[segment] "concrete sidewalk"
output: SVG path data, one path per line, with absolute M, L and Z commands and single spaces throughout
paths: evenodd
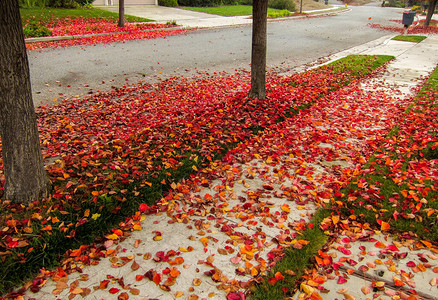
M 404 240 L 390 235 L 358 228 L 354 235 L 354 229 L 338 236 L 333 244 L 331 244 L 327 253 L 333 260 L 332 265 L 339 271 L 328 275 L 322 268 L 318 274 L 325 277 L 327 281 L 319 287 L 325 289 L 325 293 L 321 293 L 323 299 L 409 299 L 433 299 L 438 299 L 437 273 L 438 269 L 434 268 L 438 263 L 438 247 L 429 248 L 428 241 Z M 389 39 L 385 37 L 370 43 L 353 48 L 333 56 L 332 61 L 350 54 L 366 54 L 370 55 L 381 54 L 396 56 L 396 59 L 389 64 L 385 73 L 378 77 L 362 83 L 362 88 L 375 93 L 381 91 L 394 93 L 393 87 L 397 87 L 398 93 L 393 95 L 392 101 L 402 101 L 409 98 L 422 79 L 426 77 L 438 66 L 438 56 L 434 54 L 438 48 L 438 35 L 429 35 L 427 39 L 419 44 L 402 42 Z M 306 299 L 310 294 L 304 292 L 296 294 L 295 299 Z M 313 287 L 305 286 L 301 291 L 314 291 Z
M 228 26 L 235 26 L 239 25 L 252 24 L 252 16 L 236 16 L 226 17 L 205 13 L 170 7 L 147 5 L 133 5 L 129 6 L 125 6 L 125 14 L 152 19 L 153 20 L 158 23 L 175 22 L 179 25 L 186 28 L 210 28 Z M 310 11 L 304 12 L 310 14 L 326 14 L 344 7 L 339 5 L 334 5 L 326 9 Z M 118 6 L 100 6 L 99 8 L 114 12 L 118 12 Z
M 337 164 L 341 168 L 351 168 L 351 163 L 348 157 L 341 161 L 328 161 L 323 159 L 318 163 L 307 163 L 305 159 L 290 155 L 275 159 L 271 158 L 251 160 L 243 157 L 246 163 L 229 165 L 217 164 L 212 166 L 219 175 L 213 181 L 197 186 L 187 186 L 183 183 L 176 184 L 173 189 L 174 198 L 163 199 L 161 205 L 169 207 L 168 211 L 142 217 L 141 230 L 134 231 L 124 241 L 116 242 L 110 240 L 105 243 L 106 253 L 95 266 L 81 266 L 81 262 L 72 256 L 71 263 L 81 269 L 81 273 L 74 273 L 64 278 L 55 280 L 49 279 L 38 293 L 27 292 L 25 299 L 68 299 L 74 295 L 81 295 L 87 299 L 224 299 L 229 292 L 244 293 L 254 278 L 268 270 L 273 258 L 278 257 L 285 246 L 295 246 L 299 241 L 299 235 L 293 228 L 297 226 L 306 226 L 316 208 L 310 195 L 322 190 L 332 174 L 327 166 Z M 431 264 L 438 264 L 437 248 L 428 249 L 393 240 L 391 236 L 375 233 L 370 237 L 376 240 L 361 241 L 363 232 L 358 230 L 357 236 L 340 236 L 331 247 L 330 252 L 339 266 L 345 265 L 345 261 L 362 261 L 372 267 L 378 257 L 384 264 L 367 270 L 348 265 L 349 272 L 340 268 L 347 280 L 340 286 L 338 277 L 328 278 L 323 287 L 330 291 L 323 299 L 349 298 L 345 295 L 353 296 L 357 299 L 372 298 L 361 291 L 361 286 L 370 286 L 378 277 L 388 285 L 380 292 L 381 299 L 390 299 L 400 291 L 393 290 L 388 282 L 393 282 L 394 276 L 403 280 L 401 270 L 411 275 L 406 280 L 408 286 L 424 299 L 437 299 L 437 286 L 432 284 L 438 276 L 432 272 L 432 268 L 413 274 L 406 265 L 424 263 L 424 257 Z M 368 114 L 374 117 L 355 125 L 370 132 L 378 128 L 387 126 L 388 110 L 399 101 L 405 101 L 411 96 L 413 89 L 438 65 L 438 35 L 429 35 L 427 39 L 418 44 L 394 41 L 389 36 L 335 55 L 333 59 L 352 54 L 390 54 L 397 57 L 389 65 L 386 73 L 362 84 L 364 92 L 371 91 L 370 97 L 377 97 L 389 91 L 379 89 L 390 85 L 400 87 L 400 92 L 379 102 L 376 107 L 360 107 L 348 110 L 348 114 Z M 290 135 L 303 137 L 294 139 L 293 149 L 306 149 L 305 141 L 309 141 L 308 132 L 332 130 L 338 119 L 345 115 L 345 107 L 351 107 L 356 100 L 346 95 L 344 101 L 311 112 L 302 123 L 287 123 Z M 326 148 L 338 147 L 358 151 L 367 145 L 365 140 L 356 138 L 356 132 L 345 126 L 341 144 L 317 143 L 313 147 Z M 389 255 L 404 257 L 388 270 L 384 262 Z M 265 141 L 267 146 L 274 150 L 285 137 Z M 338 293 L 340 289 L 346 289 L 343 294 Z M 189 189 L 190 193 L 180 192 Z

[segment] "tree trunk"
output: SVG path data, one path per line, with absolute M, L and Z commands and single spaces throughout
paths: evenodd
M 427 27 L 429 26 L 437 4 L 437 0 L 429 0 L 429 4 L 426 18 L 424 26 Z
M 118 25 L 119 27 L 123 27 L 125 26 L 124 13 L 125 15 L 124 10 L 125 5 L 124 4 L 124 0 L 119 0 L 119 18 Z
M 267 25 L 267 16 L 268 0 L 253 0 L 253 21 L 252 44 L 251 69 L 251 89 L 248 96 L 251 98 L 265 99 L 266 97 L 265 91 L 266 81 L 266 71 Z
M 0 134 L 2 141 L 2 151 L 5 181 L 4 199 L 22 203 L 27 203 L 47 196 L 50 188 L 50 183 L 44 168 L 41 152 L 35 112 L 32 99 L 28 60 L 24 40 L 20 14 L 17 0 L 0 0 L 0 7 L 0 128 Z

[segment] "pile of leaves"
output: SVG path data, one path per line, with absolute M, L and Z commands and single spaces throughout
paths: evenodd
M 436 101 L 438 94 L 437 82 L 438 74 L 438 68 L 407 110 L 401 121 L 383 141 L 383 146 L 379 148 L 360 172 L 357 178 L 343 192 L 347 198 L 346 207 L 340 210 L 347 215 L 353 213 L 365 221 L 377 225 L 383 230 L 393 229 L 405 233 L 406 237 L 438 241 L 438 235 L 436 228 L 438 221 L 438 173 L 437 169 L 438 157 L 438 134 L 437 125 L 438 107 Z
M 117 26 L 117 20 L 105 18 L 95 18 L 73 17 L 66 17 L 64 18 L 57 18 L 41 23 L 40 21 L 40 26 L 44 26 L 52 30 L 52 36 L 68 36 L 92 34 L 109 33 L 132 32 L 150 29 L 159 29 L 171 27 L 174 25 L 157 24 L 153 23 L 126 23 L 123 28 Z M 27 26 L 25 22 L 23 26 Z
M 220 157 L 237 144 L 309 107 L 323 97 L 360 78 L 367 76 L 388 58 L 362 57 L 363 68 L 346 68 L 341 66 L 349 63 L 348 59 L 335 65 L 329 65 L 285 78 L 270 74 L 267 85 L 267 100 L 247 99 L 250 79 L 248 73 L 204 75 L 194 79 L 175 77 L 153 85 L 142 83 L 114 90 L 109 93 L 98 93 L 86 98 L 71 99 L 53 107 L 41 107 L 37 110 L 43 153 L 54 190 L 50 198 L 32 203 L 27 207 L 4 201 L 0 204 L 0 292 L 4 293 L 23 278 L 45 266 L 53 266 L 65 251 L 96 242 L 95 237 L 104 235 L 119 222 L 123 221 L 121 227 L 129 231 L 141 229 L 138 208 L 143 212 L 154 212 L 167 209 L 164 204 L 159 207 L 152 205 L 158 200 L 177 182 L 184 178 L 190 182 L 190 175 Z M 0 196 L 5 182 L 2 177 Z M 204 172 L 208 178 L 208 168 Z
M 46 48 L 53 48 L 66 47 L 78 45 L 92 45 L 117 42 L 121 42 L 133 40 L 144 39 L 150 39 L 163 37 L 187 33 L 188 30 L 184 29 L 177 29 L 175 30 L 160 30 L 125 32 L 127 33 L 118 33 L 106 35 L 96 35 L 89 37 L 69 39 L 65 40 L 53 41 L 38 42 L 26 43 L 26 48 L 29 50 L 40 50 Z
M 52 18 L 45 20 L 26 19 L 23 23 L 23 27 L 27 37 L 40 36 L 49 36 L 56 37 L 65 36 L 74 37 L 71 39 L 57 41 L 37 42 L 27 43 L 27 50 L 40 49 L 50 47 L 63 47 L 75 45 L 85 45 L 116 42 L 140 39 L 148 39 L 184 33 L 188 30 L 170 30 L 176 25 L 168 24 L 146 23 L 125 23 L 125 27 L 117 27 L 117 20 L 108 18 L 63 17 L 65 18 Z M 30 28 L 36 28 L 39 30 L 30 30 Z
M 438 33 L 438 29 L 437 22 L 433 20 L 431 21 L 430 25 L 426 27 L 424 24 L 424 20 L 420 20 L 422 21 L 414 21 L 412 25 L 408 27 L 408 34 L 434 34 Z M 395 32 L 404 33 L 405 29 L 403 24 L 401 20 L 389 20 L 396 23 L 399 25 L 391 26 L 385 26 L 380 24 L 370 23 L 367 25 L 373 28 Z
M 313 227 L 304 228 L 301 237 L 311 242 L 299 250 L 291 248 L 286 250 L 282 261 L 274 267 L 268 277 L 263 280 L 254 294 L 254 299 L 279 299 L 293 296 L 297 290 L 301 290 L 302 299 L 322 299 L 340 297 L 347 299 L 357 299 L 349 294 L 348 287 L 342 286 L 358 268 L 361 277 L 369 270 L 377 272 L 378 258 L 388 267 L 389 272 L 394 272 L 393 282 L 386 282 L 394 288 L 385 289 L 385 283 L 379 280 L 380 274 L 362 287 L 362 297 L 374 291 L 374 299 L 384 294 L 407 300 L 406 291 L 410 288 L 415 289 L 415 282 L 424 281 L 423 271 L 430 270 L 438 274 L 438 269 L 432 261 L 437 259 L 438 248 L 436 227 L 438 218 L 437 204 L 438 176 L 437 167 L 438 151 L 437 124 L 437 68 L 416 98 L 399 99 L 372 88 L 367 92 L 351 85 L 330 95 L 306 111 L 301 120 L 289 119 L 281 124 L 295 134 L 293 138 L 279 127 L 269 135 L 269 144 L 265 146 L 270 155 L 284 156 L 290 153 L 309 164 L 342 160 L 345 153 L 352 164 L 348 167 L 333 166 L 324 170 L 328 174 L 318 181 L 325 185 L 327 190 L 311 194 L 325 206 L 326 210 L 320 210 L 313 219 Z M 420 251 L 411 257 L 420 257 L 419 262 L 400 262 L 399 260 L 407 255 L 406 251 Z M 323 285 L 330 280 L 338 282 L 340 288 L 330 292 Z M 327 148 L 315 146 L 321 142 L 333 145 Z M 436 278 L 431 278 L 430 285 L 432 289 L 436 286 Z M 307 130 L 294 130 L 298 126 L 295 121 Z M 352 247 L 361 247 L 353 256 Z M 386 235 L 396 233 L 394 241 Z M 424 256 L 423 249 L 428 249 L 426 260 Z M 412 270 L 413 274 L 406 275 L 406 270 Z M 403 290 L 398 288 L 405 285 L 410 287 Z M 328 237 L 329 243 L 321 248 Z M 309 268 L 309 260 L 315 264 Z M 360 291 L 358 286 L 354 292 Z

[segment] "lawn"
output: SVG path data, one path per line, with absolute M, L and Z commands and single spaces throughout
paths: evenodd
M 394 36 L 393 40 L 403 41 L 410 42 L 418 43 L 427 38 L 426 37 L 426 36 L 408 35 L 399 35 L 395 37 Z
M 358 79 L 368 75 L 375 69 L 368 67 L 378 60 L 382 61 L 376 67 L 390 58 L 360 57 L 348 61 L 347 65 L 355 65 L 358 60 L 365 66 L 351 73 L 348 68 L 339 68 L 345 61 L 288 77 L 268 76 L 268 100 L 247 99 L 249 73 L 209 76 L 202 79 L 173 78 L 151 86 L 147 84 L 118 89 L 108 93 L 98 93 L 84 99 L 73 99 L 60 105 L 37 109 L 44 159 L 55 162 L 47 168 L 54 188 L 50 199 L 37 201 L 26 207 L 4 201 L 0 202 L 0 255 L 3 262 L 0 266 L 0 292 L 4 293 L 43 267 L 50 268 L 58 265 L 64 252 L 98 241 L 103 242 L 103 236 L 123 220 L 122 230 L 140 230 L 140 213 L 153 213 L 167 208 L 154 206 L 155 201 L 161 199 L 175 183 L 185 178 L 186 183 L 190 182 L 191 174 L 203 170 L 200 174 L 205 174 L 211 171 L 208 167 L 213 161 L 217 161 L 238 143 L 254 137 L 261 131 L 295 116 L 299 111 L 316 103 L 324 97 Z
M 244 5 L 233 5 L 229 6 L 209 7 L 181 7 L 181 8 L 189 10 L 201 12 L 218 15 L 225 16 L 241 16 L 252 15 L 252 6 Z M 268 8 L 268 15 L 273 14 L 277 14 L 283 10 Z
M 95 8 L 72 9 L 36 8 L 30 9 L 21 9 L 24 34 L 26 38 L 35 37 L 64 37 L 53 41 L 41 41 L 27 40 L 26 46 L 28 50 L 40 49 L 44 48 L 65 47 L 75 45 L 86 45 L 103 43 L 120 42 L 129 40 L 157 38 L 184 33 L 188 30 L 171 29 L 176 26 L 169 24 L 162 24 L 148 23 L 149 19 L 130 16 L 125 16 L 126 21 L 124 27 L 118 27 L 118 14 Z
M 21 8 L 20 11 L 23 23 L 26 24 L 32 21 L 42 24 L 48 23 L 52 23 L 54 21 L 65 18 L 78 18 L 80 17 L 90 19 L 96 18 L 101 19 L 111 20 L 113 21 L 118 20 L 118 13 L 111 12 L 104 10 L 96 8 L 63 9 L 61 8 Z M 125 15 L 126 22 L 147 22 L 152 20 L 144 18 L 127 15 Z

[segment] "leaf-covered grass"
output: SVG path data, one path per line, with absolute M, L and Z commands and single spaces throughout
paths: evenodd
M 373 72 L 376 69 L 389 61 L 395 57 L 388 55 L 378 55 L 374 56 L 364 55 L 349 55 L 333 63 L 335 72 L 338 72 L 344 74 L 351 74 L 353 78 L 357 76 L 361 76 L 362 77 L 367 76 Z
M 252 15 L 252 6 L 246 5 L 230 5 L 230 6 L 208 7 L 181 7 L 181 8 L 189 10 L 207 13 L 216 15 L 227 16 L 244 16 L 248 15 L 248 16 Z M 281 12 L 281 10 L 276 9 L 268 8 L 268 15 L 277 13 L 277 14 Z
M 427 38 L 425 37 L 427 36 L 409 35 L 399 35 L 395 37 L 394 36 L 393 40 L 404 41 L 418 43 Z
M 438 221 L 438 183 L 435 179 L 437 174 L 435 168 L 438 157 L 437 119 L 438 79 L 438 67 L 432 74 L 406 112 L 405 116 L 398 126 L 387 137 L 383 146 L 369 159 L 360 174 L 343 192 L 346 196 L 345 200 L 346 208 L 341 210 L 346 214 L 355 214 L 359 218 L 384 230 L 388 229 L 409 236 L 434 241 L 438 241 L 438 232 L 436 228 Z
M 297 279 L 301 278 L 304 272 L 320 249 L 326 244 L 327 237 L 320 227 L 321 221 L 330 215 L 329 210 L 319 209 L 315 214 L 306 229 L 302 231 L 299 240 L 309 242 L 305 245 L 293 246 L 286 249 L 282 258 L 272 269 L 260 284 L 257 285 L 255 290 L 251 295 L 250 299 L 258 299 L 262 300 L 273 299 L 283 299 L 294 296 Z
M 218 159 L 237 143 L 251 138 L 259 131 L 274 125 L 283 119 L 293 115 L 292 111 L 313 103 L 319 99 L 355 80 L 369 74 L 372 61 L 379 60 L 379 56 L 371 56 L 360 72 L 350 72 L 338 66 L 341 62 L 285 78 L 272 75 L 268 77 L 266 100 L 248 99 L 249 74 L 243 73 L 232 75 L 221 74 L 193 80 L 178 77 L 169 79 L 152 86 L 148 84 L 139 84 L 105 93 L 98 93 L 88 98 L 72 99 L 54 107 L 42 107 L 37 110 L 44 159 L 54 162 L 47 168 L 54 188 L 51 198 L 32 203 L 27 207 L 4 201 L 0 202 L 0 294 L 4 293 L 38 271 L 41 267 L 52 268 L 58 264 L 62 255 L 82 245 L 102 242 L 109 230 L 117 225 L 127 232 L 140 229 L 139 207 L 148 212 L 167 210 L 165 206 L 154 206 L 155 202 L 163 197 L 175 183 L 192 180 L 190 174 L 199 170 L 208 177 L 210 163 Z M 90 263 L 90 258 L 84 257 L 84 263 Z M 0 194 L 4 191 L 1 183 Z M 356 65 L 352 59 L 349 64 Z M 102 251 L 97 245 L 96 251 Z
M 32 9 L 21 9 L 23 28 L 25 38 L 50 36 L 55 37 L 68 37 L 57 40 L 39 41 L 28 40 L 26 45 L 28 50 L 40 49 L 50 47 L 65 47 L 75 45 L 82 45 L 117 42 L 140 39 L 149 39 L 178 34 L 186 32 L 188 30 L 164 30 L 176 25 L 166 24 L 145 23 L 149 19 L 135 17 L 127 15 L 125 19 L 127 20 L 124 27 L 118 27 L 118 14 L 98 9 L 74 9 L 32 8 Z
M 22 19 L 23 25 L 33 21 L 37 22 L 43 25 L 47 23 L 51 23 L 57 20 L 67 18 L 83 18 L 94 19 L 92 18 L 104 19 L 114 21 L 118 20 L 118 13 L 111 12 L 104 10 L 96 8 L 63 9 L 61 8 L 21 8 L 20 11 Z M 126 22 L 147 22 L 152 20 L 144 18 L 129 15 L 125 15 Z

